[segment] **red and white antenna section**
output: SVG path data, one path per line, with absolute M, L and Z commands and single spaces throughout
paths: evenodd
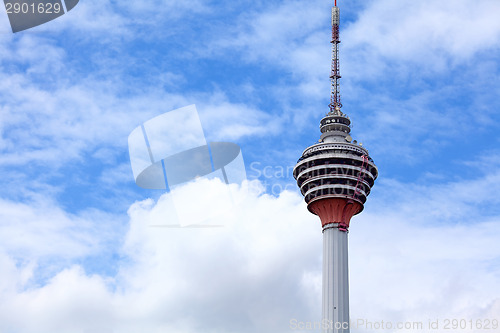
M 338 111 L 342 106 L 340 98 L 339 85 L 339 80 L 341 77 L 340 73 L 339 60 L 339 46 L 340 42 L 339 33 L 339 22 L 340 24 L 339 8 L 338 8 L 335 0 L 335 5 L 332 9 L 332 41 L 331 39 L 332 47 L 332 56 L 331 73 L 330 77 L 331 81 L 331 100 L 329 106 L 331 112 Z

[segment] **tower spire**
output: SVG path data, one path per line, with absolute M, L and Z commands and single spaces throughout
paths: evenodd
M 331 95 L 329 107 L 331 113 L 339 112 L 342 106 L 340 97 L 339 86 L 339 80 L 341 77 L 340 73 L 339 60 L 339 46 L 340 42 L 339 33 L 339 25 L 340 21 L 339 14 L 339 9 L 337 6 L 337 1 L 335 0 L 334 7 L 332 7 L 332 37 L 331 41 L 332 45 L 332 58 L 330 79 L 331 81 Z

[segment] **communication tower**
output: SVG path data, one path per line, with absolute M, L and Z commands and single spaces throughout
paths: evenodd
M 322 306 L 324 331 L 328 333 L 339 332 L 349 332 L 348 234 L 351 217 L 361 212 L 379 172 L 368 152 L 350 136 L 351 122 L 348 116 L 341 111 L 342 105 L 339 90 L 340 71 L 339 62 L 339 25 L 340 21 L 339 10 L 336 3 L 332 9 L 332 38 L 331 91 L 329 111 L 320 121 L 321 136 L 318 143 L 309 147 L 305 150 L 294 168 L 293 173 L 301 192 L 304 196 L 309 212 L 319 216 L 322 224 L 323 238 L 323 283 Z

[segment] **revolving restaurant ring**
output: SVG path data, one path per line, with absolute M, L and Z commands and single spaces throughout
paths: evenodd
M 356 144 L 350 143 L 332 142 L 334 143 L 321 143 L 308 147 L 303 153 L 293 171 L 293 174 L 308 206 L 312 203 L 319 200 L 329 198 L 338 198 L 351 199 L 359 203 L 362 208 L 378 175 L 378 170 L 366 149 Z

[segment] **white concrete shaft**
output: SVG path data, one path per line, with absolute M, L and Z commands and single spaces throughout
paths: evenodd
M 323 231 L 323 286 L 322 305 L 324 333 L 343 333 L 350 332 L 349 325 L 349 292 L 348 269 L 348 233 L 325 224 Z

